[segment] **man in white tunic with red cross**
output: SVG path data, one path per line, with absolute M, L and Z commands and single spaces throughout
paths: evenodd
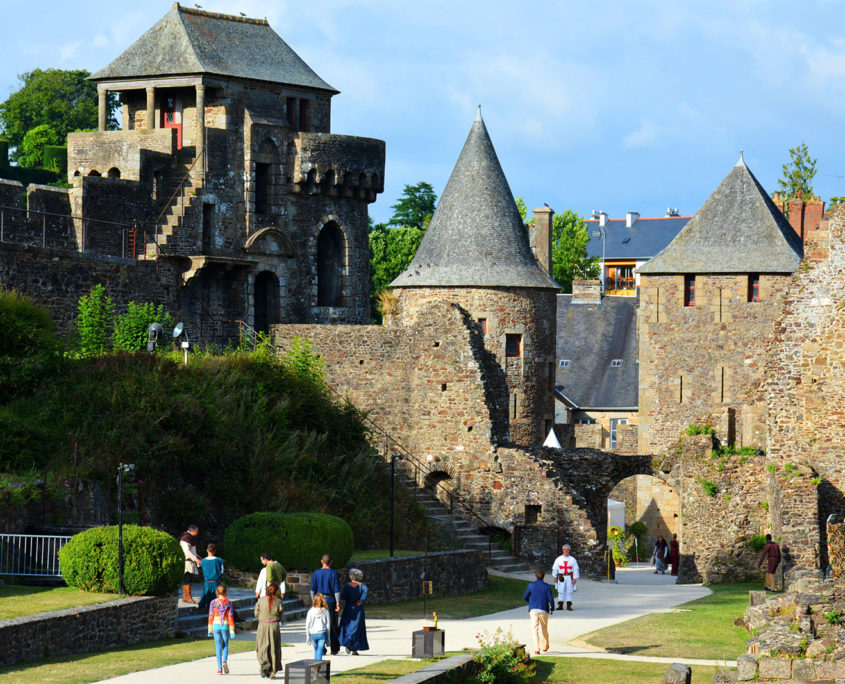
M 576 583 L 580 576 L 578 564 L 575 558 L 570 555 L 571 547 L 566 543 L 562 548 L 562 555 L 556 558 L 553 565 L 552 576 L 556 584 L 558 592 L 558 609 L 562 611 L 564 601 L 566 604 L 566 609 L 572 612 L 572 601 Z

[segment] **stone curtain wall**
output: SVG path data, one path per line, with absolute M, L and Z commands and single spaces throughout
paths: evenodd
M 161 303 L 176 316 L 178 309 L 178 273 L 166 263 L 142 262 L 124 259 L 64 252 L 57 250 L 7 244 L 1 244 L 0 249 L 0 286 L 17 290 L 29 296 L 48 310 L 55 321 L 60 334 L 66 335 L 72 332 L 79 297 L 89 293 L 92 287 L 100 282 L 116 304 L 118 311 L 124 311 L 128 301 Z
M 67 250 L 76 250 L 78 246 L 71 221 L 67 217 L 70 210 L 69 190 L 33 184 L 28 185 L 25 192 L 23 185 L 17 182 L 0 179 L 0 213 L 2 224 L 2 242 L 9 243 L 45 246 Z M 40 215 L 33 212 L 45 212 L 64 216 L 52 216 Z
M 172 596 L 161 597 L 134 597 L 121 599 L 107 603 L 0 621 L 0 665 L 8 666 L 16 663 L 65 654 L 97 651 L 174 636 L 178 604 Z
M 788 275 L 764 274 L 760 276 L 760 302 L 747 302 L 748 275 L 700 275 L 696 277 L 696 306 L 684 307 L 684 275 L 641 276 L 640 289 L 639 347 L 640 374 L 639 409 L 639 453 L 661 453 L 670 449 L 686 426 L 721 414 L 726 419 L 714 421 L 718 437 L 724 444 L 741 443 L 744 435 L 753 435 L 753 426 L 744 424 L 755 414 L 748 412 L 752 394 L 762 377 L 766 348 L 775 331 L 774 321 L 781 312 L 785 290 L 792 280 Z
M 373 561 L 351 562 L 346 567 L 339 570 L 342 585 L 348 581 L 348 569 L 358 567 L 364 574 L 363 582 L 367 585 L 369 592 L 367 602 L 375 604 L 403 600 L 422 598 L 422 574 L 425 573 L 425 580 L 432 582 L 433 596 L 454 596 L 473 593 L 487 587 L 489 580 L 484 556 L 476 551 L 459 550 L 392 558 Z M 286 579 L 289 594 L 295 593 L 307 606 L 311 604 L 310 590 L 311 574 L 292 571 Z M 257 581 L 257 572 L 251 583 Z
M 768 452 L 770 459 L 782 469 L 786 463 L 810 467 L 822 478 L 818 490 L 818 529 L 819 555 L 822 566 L 828 564 L 824 522 L 830 514 L 845 515 L 845 461 L 842 457 L 845 393 L 843 330 L 845 330 L 845 295 L 842 288 L 842 273 L 845 268 L 845 212 L 841 206 L 833 210 L 816 231 L 810 232 L 805 245 L 805 259 L 795 276 L 786 297 L 783 312 L 776 324 L 776 335 L 771 344 L 765 367 L 766 379 L 760 389 L 760 395 L 767 403 Z M 800 540 L 804 530 L 795 531 L 796 540 Z M 805 500 L 796 502 L 798 506 L 811 503 Z

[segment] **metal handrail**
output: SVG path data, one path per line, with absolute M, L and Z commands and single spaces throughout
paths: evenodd
M 158 243 L 157 236 L 158 227 L 163 216 L 168 211 L 177 195 L 183 190 L 185 182 L 190 176 L 192 170 L 199 159 L 203 157 L 205 153 L 205 148 L 203 148 L 198 155 L 194 158 L 187 171 L 166 203 L 154 223 L 156 234 L 153 239 L 156 245 L 156 254 L 161 255 L 161 247 Z M 181 217 L 184 219 L 184 212 Z
M 48 577 L 57 578 L 62 576 L 58 556 L 59 551 L 72 537 L 63 535 L 37 535 L 0 533 L 0 575 L 9 575 L 27 577 Z
M 419 487 L 421 482 L 416 477 L 420 472 L 424 473 L 422 486 L 442 490 L 448 497 L 450 515 L 454 515 L 454 507 L 456 502 L 468 517 L 477 521 L 485 528 L 492 529 L 492 525 L 473 510 L 471 506 L 458 497 L 453 489 L 446 488 L 439 480 L 425 485 L 425 475 L 431 474 L 431 468 L 419 459 L 404 445 L 396 438 L 387 432 L 365 414 L 362 421 L 385 438 L 385 457 L 390 458 L 386 443 L 391 442 L 402 455 L 403 459 L 412 464 L 416 468 L 415 481 Z M 254 349 L 258 333 L 245 322 L 238 320 L 241 332 L 241 340 L 243 340 L 245 330 L 252 341 L 252 348 Z M 324 383 L 329 390 L 337 397 L 346 400 L 342 394 L 328 383 Z M 488 533 L 488 559 L 492 554 L 492 540 Z M 271 343 L 271 347 L 277 351 L 281 350 Z

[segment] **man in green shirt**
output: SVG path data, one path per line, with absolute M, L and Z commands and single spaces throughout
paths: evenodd
M 256 599 L 266 595 L 266 589 L 269 584 L 275 582 L 279 587 L 279 596 L 283 600 L 286 592 L 285 572 L 281 564 L 271 558 L 270 554 L 265 552 L 261 556 L 261 561 L 264 566 L 260 573 L 256 587 Z

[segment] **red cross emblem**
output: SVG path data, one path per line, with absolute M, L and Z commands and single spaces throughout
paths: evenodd
M 559 567 L 562 572 L 564 576 L 572 574 L 572 570 L 569 562 L 567 561 L 563 561 L 565 562 L 561 565 Z

